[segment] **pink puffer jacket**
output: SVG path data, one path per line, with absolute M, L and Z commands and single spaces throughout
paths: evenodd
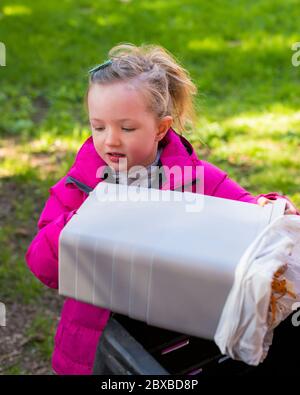
M 60 232 L 88 195 L 80 188 L 81 184 L 71 182 L 76 180 L 92 189 L 103 179 L 96 177 L 98 168 L 107 164 L 96 153 L 91 136 L 79 150 L 73 165 L 65 177 L 50 188 L 50 196 L 45 205 L 38 222 L 38 232 L 31 243 L 26 254 L 26 260 L 29 267 L 36 277 L 50 288 L 58 288 L 58 243 Z M 110 316 L 109 310 L 67 298 L 64 303 L 55 338 L 55 346 L 52 359 L 53 370 L 59 374 L 91 374 L 98 340 Z M 202 165 L 204 169 L 204 194 L 257 204 L 257 197 L 264 196 L 270 199 L 275 199 L 279 195 L 275 192 L 270 194 L 254 197 L 228 177 L 226 173 L 208 162 L 200 161 L 189 142 L 170 128 L 162 143 L 163 149 L 160 159 L 161 165 L 171 167 L 176 165 L 180 167 Z M 172 179 L 172 183 L 167 179 L 161 189 L 176 189 L 182 185 L 182 179 Z

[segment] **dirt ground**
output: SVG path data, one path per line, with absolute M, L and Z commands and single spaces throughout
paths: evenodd
M 46 289 L 44 294 L 37 304 L 6 303 L 6 327 L 0 327 L 0 374 L 18 374 L 47 375 L 52 374 L 51 359 L 48 359 L 40 353 L 38 344 L 46 341 L 47 334 L 42 332 L 32 335 L 28 335 L 28 331 L 36 316 L 41 316 L 46 317 L 53 323 L 53 327 L 57 326 L 63 298 L 54 291 Z

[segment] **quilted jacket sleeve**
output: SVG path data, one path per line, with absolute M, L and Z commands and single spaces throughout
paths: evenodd
M 206 192 L 206 194 L 227 199 L 242 201 L 250 203 L 257 204 L 258 199 L 261 197 L 265 197 L 271 200 L 275 200 L 279 198 L 283 198 L 292 203 L 288 197 L 280 194 L 276 192 L 272 192 L 265 194 L 260 194 L 256 196 L 251 194 L 237 183 L 228 177 L 227 173 L 223 171 L 217 167 L 207 162 L 201 161 L 204 165 L 205 171 L 205 177 L 209 178 L 210 182 L 206 185 L 208 185 Z M 300 215 L 299 209 L 296 214 Z
M 38 222 L 38 231 L 30 245 L 25 256 L 28 266 L 35 276 L 44 284 L 51 288 L 58 288 L 58 244 L 60 232 L 66 224 L 73 216 L 83 200 L 81 191 L 67 188 L 64 184 L 65 178 L 62 178 L 55 186 L 50 189 L 50 196 L 47 201 Z M 69 201 L 62 201 L 59 195 L 69 197 Z M 70 194 L 72 195 L 70 200 Z

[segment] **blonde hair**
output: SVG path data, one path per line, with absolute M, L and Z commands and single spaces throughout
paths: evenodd
M 193 97 L 197 93 L 197 89 L 195 85 L 192 81 L 189 74 L 167 50 L 160 46 L 156 45 L 146 45 L 136 46 L 132 44 L 120 44 L 113 47 L 109 52 L 109 58 L 111 62 L 90 74 L 89 87 L 96 83 L 107 84 L 119 81 L 127 81 L 139 86 L 141 82 L 146 89 L 141 89 L 145 95 L 149 106 L 149 110 L 154 112 L 159 118 L 169 115 L 173 117 L 173 121 L 174 127 L 182 131 L 188 123 L 193 124 L 196 118 Z

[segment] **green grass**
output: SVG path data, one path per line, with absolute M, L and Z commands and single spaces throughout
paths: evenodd
M 201 157 L 223 168 L 232 177 L 253 193 L 276 191 L 286 194 L 300 207 L 300 161 L 299 156 L 300 134 L 300 67 L 292 67 L 292 44 L 300 40 L 299 30 L 300 8 L 297 0 L 218 1 L 210 2 L 202 0 L 119 0 L 56 0 L 50 1 L 2 0 L 0 7 L 0 41 L 6 44 L 6 67 L 0 67 L 0 149 L 6 149 L 4 156 L 0 157 L 0 193 L 13 186 L 8 204 L 13 209 L 0 230 L 0 287 L 2 300 L 20 300 L 25 303 L 31 303 L 42 295 L 43 288 L 29 271 L 24 262 L 24 254 L 36 230 L 37 220 L 51 185 L 66 172 L 72 162 L 77 149 L 90 133 L 83 100 L 87 84 L 87 69 L 106 59 L 108 50 L 120 42 L 160 44 L 172 52 L 189 71 L 199 90 L 197 101 L 198 120 L 193 130 L 186 133 Z M 41 322 L 41 332 L 45 331 L 45 327 Z M 44 356 L 48 353 L 46 344 Z
M 4 374 L 7 375 L 23 375 L 24 373 L 21 368 L 20 365 L 21 364 L 16 363 L 18 364 L 15 364 L 11 366 L 7 369 L 5 370 Z
M 50 360 L 53 350 L 53 335 L 54 337 L 56 323 L 53 321 L 53 317 L 46 316 L 41 314 L 37 314 L 26 333 L 27 337 L 32 339 L 27 346 L 32 352 L 34 350 L 38 352 L 43 359 Z
M 29 271 L 24 261 L 24 255 L 28 247 L 29 239 L 32 238 L 32 232 L 30 224 L 35 208 L 36 203 L 33 195 L 26 191 L 23 196 L 22 201 L 16 200 L 10 202 L 12 211 L 14 212 L 14 218 L 8 221 L 0 230 L 0 242 L 1 246 L 0 253 L 0 274 L 1 300 L 6 301 L 10 300 L 21 303 L 29 303 L 42 293 L 43 287 L 40 283 Z M 13 184 L 5 183 L 1 183 L 2 188 Z

